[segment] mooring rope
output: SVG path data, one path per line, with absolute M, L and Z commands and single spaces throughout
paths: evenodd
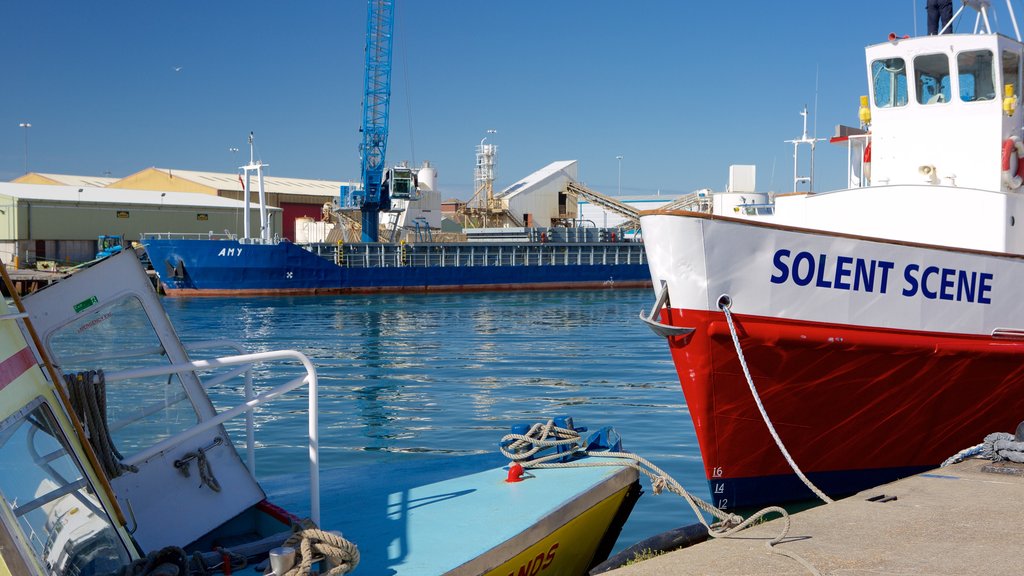
M 360 555 L 357 546 L 340 535 L 319 529 L 312 521 L 306 520 L 300 525 L 296 527 L 296 532 L 285 541 L 283 546 L 292 548 L 296 550 L 296 564 L 281 576 L 306 576 L 312 574 L 313 562 L 321 557 L 327 560 L 332 567 L 319 575 L 323 576 L 339 576 L 353 571 L 358 565 L 360 561 Z
M 730 299 L 728 303 L 724 298 L 720 298 L 719 306 L 724 312 L 736 351 L 740 363 L 748 385 L 760 414 L 777 446 L 792 469 L 805 486 L 826 503 L 831 503 L 834 501 L 817 487 L 805 476 L 792 457 L 776 431 L 761 400 L 745 360 L 739 339 L 729 307 Z
M 64 374 L 64 378 L 72 408 L 86 430 L 88 440 L 107 478 L 112 479 L 121 475 L 125 472 L 138 472 L 137 467 L 125 465 L 120 461 L 124 458 L 117 449 L 110 434 L 107 416 L 107 403 L 105 378 L 102 369 L 75 373 Z
M 1013 433 L 997 432 L 986 436 L 981 444 L 962 450 L 942 463 L 939 467 L 945 467 L 962 461 L 968 458 L 976 456 L 996 462 L 1003 461 L 1010 461 L 1018 463 L 1024 463 L 1024 441 L 1019 440 Z
M 525 434 L 512 433 L 503 436 L 499 444 L 499 449 L 504 456 L 528 469 L 624 466 L 632 468 L 651 479 L 653 493 L 658 494 L 665 490 L 680 496 L 688 503 L 699 521 L 713 538 L 729 537 L 759 521 L 769 514 L 776 513 L 782 517 L 784 525 L 779 534 L 765 543 L 771 552 L 790 558 L 799 563 L 813 575 L 820 576 L 815 567 L 797 554 L 775 547 L 785 539 L 791 529 L 791 520 L 787 511 L 779 506 L 766 507 L 745 519 L 738 515 L 726 512 L 688 492 L 680 483 L 651 462 L 638 455 L 626 452 L 590 451 L 576 430 L 555 426 L 553 419 L 544 424 L 534 423 Z M 561 448 L 554 453 L 535 458 L 538 453 L 553 448 Z M 706 512 L 719 521 L 712 524 L 708 523 L 702 512 Z

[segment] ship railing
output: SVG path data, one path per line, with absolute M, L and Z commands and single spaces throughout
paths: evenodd
M 527 243 L 511 246 L 505 244 L 491 245 L 486 243 L 470 244 L 421 243 L 400 245 L 388 244 L 364 244 L 342 245 L 318 244 L 307 247 L 310 251 L 341 266 L 355 268 L 412 267 L 526 266 L 563 265 L 569 266 L 616 265 L 646 264 L 646 255 L 640 242 L 614 242 L 579 244 L 569 243 Z
M 180 363 L 105 372 L 104 377 L 107 382 L 125 381 L 190 372 L 206 372 L 222 369 L 227 369 L 202 382 L 203 388 L 207 390 L 237 377 L 244 377 L 244 401 L 169 437 L 165 438 L 126 457 L 122 462 L 127 465 L 135 465 L 143 462 L 213 428 L 220 426 L 244 413 L 246 414 L 246 446 L 247 466 L 255 478 L 255 445 L 253 415 L 254 409 L 304 385 L 309 385 L 307 412 L 310 478 L 311 518 L 319 524 L 319 455 L 317 397 L 318 384 L 316 371 L 309 359 L 300 352 L 289 350 L 234 355 Z M 298 361 L 304 369 L 305 374 L 257 395 L 252 387 L 252 369 L 254 365 L 274 361 Z M 123 418 L 110 424 L 110 431 L 115 432 L 188 399 L 187 393 L 183 390 L 175 395 L 161 399 L 151 405 L 139 407 Z M 81 363 L 144 357 L 163 354 L 161 345 L 109 354 L 81 355 L 63 359 L 67 363 Z M 238 352 L 244 352 L 239 343 L 223 340 L 183 344 L 187 350 L 192 351 L 216 348 L 228 348 Z
M 145 232 L 140 235 L 141 240 L 153 239 L 164 240 L 238 240 L 238 236 L 229 232 L 219 233 L 210 232 L 201 233 L 181 233 L 159 232 L 160 233 Z

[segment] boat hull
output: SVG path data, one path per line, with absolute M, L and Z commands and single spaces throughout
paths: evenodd
M 809 479 L 832 496 L 845 495 L 933 467 L 993 431 L 1014 429 L 1024 415 L 1024 367 L 1019 361 L 1024 342 L 1014 328 L 1024 326 L 1021 306 L 1010 287 L 1020 285 L 1024 263 L 1018 258 L 759 225 L 687 214 L 648 215 L 642 220 L 655 286 L 668 285 L 670 305 L 660 311 L 663 324 L 695 328 L 690 335 L 669 337 L 669 345 L 696 430 L 712 497 L 721 508 L 746 507 L 814 497 L 795 475 L 771 437 L 744 374 L 728 323 L 717 302 L 727 294 L 743 355 L 764 408 L 786 448 Z
M 386 292 L 471 291 L 506 289 L 632 288 L 649 286 L 649 274 L 641 245 L 627 243 L 586 244 L 529 244 L 515 243 L 470 245 L 462 244 L 398 245 L 379 244 L 302 246 L 286 242 L 274 244 L 244 244 L 233 240 L 145 239 L 144 244 L 167 295 L 287 295 Z

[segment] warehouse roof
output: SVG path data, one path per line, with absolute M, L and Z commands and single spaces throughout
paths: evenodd
M 559 176 L 563 176 L 570 181 L 574 181 L 575 170 L 569 171 L 577 161 L 570 160 L 568 161 L 556 161 L 536 171 L 501 191 L 495 197 L 508 198 L 523 193 L 532 188 L 545 183 Z
M 264 188 L 266 193 L 283 194 L 298 194 L 335 197 L 339 195 L 340 185 L 354 185 L 346 182 L 295 178 L 288 178 L 264 175 Z M 240 175 L 236 173 L 221 173 L 171 169 L 154 167 L 149 169 L 166 173 L 170 176 L 187 180 L 221 190 L 230 190 L 242 192 L 243 188 Z M 251 176 L 250 186 L 253 191 L 258 190 L 258 184 L 255 178 Z
M 216 196 L 183 192 L 165 192 L 146 190 L 114 189 L 101 187 L 28 184 L 0 182 L 0 194 L 21 200 L 29 200 L 63 202 L 80 202 L 95 203 L 175 206 L 190 207 L 228 208 L 244 209 L 244 202 Z M 267 207 L 272 211 L 279 211 L 281 208 Z M 258 204 L 252 204 L 251 209 L 258 208 Z
M 17 183 L 42 184 L 49 184 L 73 186 L 81 186 L 104 187 L 118 180 L 118 178 L 92 176 L 56 174 L 32 172 L 23 175 L 11 181 Z

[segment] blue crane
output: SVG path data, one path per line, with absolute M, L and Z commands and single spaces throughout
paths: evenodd
M 382 187 L 385 168 L 385 157 L 388 133 L 390 94 L 391 60 L 394 14 L 394 0 L 369 0 L 365 55 L 365 69 L 362 131 L 362 141 L 360 145 L 361 173 L 364 194 L 361 207 L 362 237 L 363 242 L 376 242 L 378 238 L 379 211 L 390 209 L 390 195 Z
M 415 174 L 408 168 L 385 169 L 385 162 L 389 123 L 392 39 L 394 24 L 394 0 L 369 0 L 365 55 L 365 66 L 363 116 L 361 127 L 362 139 L 360 148 L 363 195 L 361 206 L 362 242 L 378 242 L 379 212 L 392 210 L 391 199 L 403 199 L 414 200 L 418 198 Z

